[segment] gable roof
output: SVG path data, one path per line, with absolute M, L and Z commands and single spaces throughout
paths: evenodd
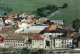
M 31 40 L 42 40 L 44 39 L 40 36 L 36 36 L 38 37 L 35 37 Z
M 31 24 L 37 21 L 38 20 L 32 20 L 32 21 L 27 24 Z
M 22 13 L 18 14 L 21 15 L 26 15 L 28 14 Z
M 21 13 L 18 15 L 23 15 L 25 13 Z
M 51 25 L 44 31 L 51 31 L 56 29 L 56 25 Z
M 7 18 L 6 16 L 6 20 L 13 20 L 9 15 Z
M 25 40 L 25 38 L 21 36 L 7 36 L 3 39 L 6 40 Z

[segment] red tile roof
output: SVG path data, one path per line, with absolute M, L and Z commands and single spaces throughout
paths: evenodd
M 46 30 L 46 31 L 50 31 L 55 30 L 56 26 L 57 25 L 50 25 Z
M 25 13 L 21 13 L 18 15 L 27 15 Z
M 44 39 L 40 36 L 36 36 L 38 37 L 35 37 L 31 40 L 42 40 Z
M 23 15 L 25 13 L 21 13 L 18 15 Z
M 3 41 L 0 41 L 0 43 L 3 43 Z
M 38 20 L 32 20 L 32 21 L 27 24 L 31 24 L 37 21 Z
M 67 34 L 67 38 L 71 38 L 71 33 L 69 31 Z
M 0 41 L 1 40 L 4 38 L 0 37 Z
M 5 38 L 2 36 L 0 38 L 0 43 L 4 42 L 2 40 Z
M 6 16 L 6 20 L 13 20 L 9 15 L 7 18 Z

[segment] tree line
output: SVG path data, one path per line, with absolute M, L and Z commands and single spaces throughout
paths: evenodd
M 72 23 L 72 26 L 74 30 L 75 28 L 75 32 L 79 32 L 80 28 L 80 20 L 79 19 L 75 19 Z
M 52 13 L 53 12 L 57 11 L 59 8 L 67 8 L 68 6 L 68 4 L 66 3 L 61 6 L 63 7 L 59 7 L 56 5 L 48 5 L 45 7 L 37 8 L 36 14 L 41 17 L 45 17 Z

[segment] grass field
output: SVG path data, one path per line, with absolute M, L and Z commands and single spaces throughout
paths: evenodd
M 7 7 L 7 6 L 13 9 L 14 10 L 9 13 L 17 13 L 24 12 L 28 14 L 32 14 L 34 10 L 35 12 L 37 8 L 44 7 L 48 5 L 53 4 L 58 6 L 62 6 L 64 3 L 68 3 L 68 8 L 64 9 L 60 9 L 54 16 L 50 17 L 51 20 L 54 19 L 66 20 L 65 21 L 68 25 L 70 23 L 71 24 L 74 19 L 78 18 L 79 20 L 80 16 L 80 0 L 0 0 L 0 6 L 2 6 Z M 5 11 L 0 10 L 0 14 L 3 14 Z

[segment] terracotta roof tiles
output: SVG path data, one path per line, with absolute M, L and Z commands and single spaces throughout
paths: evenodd
M 38 20 L 34 20 L 30 22 L 27 24 L 31 24 L 37 21 Z
M 40 36 L 36 36 L 38 37 L 35 37 L 31 40 L 42 40 L 44 39 Z
M 20 36 L 7 36 L 3 39 L 6 40 L 24 40 L 26 39 Z
M 6 20 L 13 20 L 9 15 L 7 18 L 6 16 Z
M 55 30 L 56 26 L 57 25 L 51 25 L 45 30 L 48 31 Z

